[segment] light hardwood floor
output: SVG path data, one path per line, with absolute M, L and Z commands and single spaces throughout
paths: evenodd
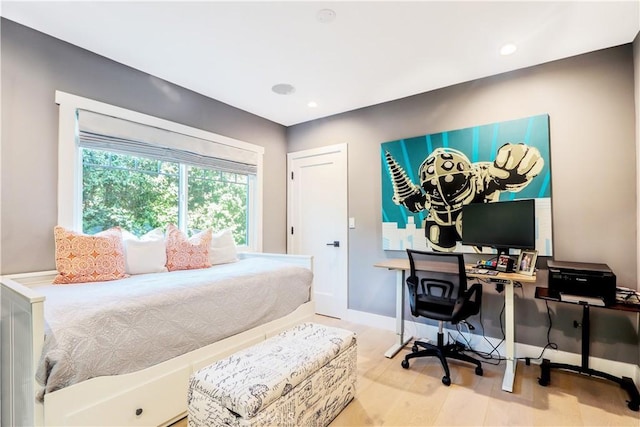
M 399 366 L 403 356 L 410 351 L 410 345 L 392 359 L 387 359 L 383 354 L 394 341 L 395 333 L 316 315 L 315 322 L 353 330 L 358 336 L 358 380 L 356 397 L 331 424 L 331 427 L 346 426 L 627 426 L 640 427 L 640 413 L 629 410 L 626 404 L 627 394 L 616 383 L 552 369 L 550 386 L 543 387 L 538 384 L 539 366 L 518 364 L 513 394 L 501 390 L 504 365 L 483 364 L 484 376 L 479 377 L 474 374 L 474 368 L 466 363 L 450 362 L 452 384 L 448 388 L 441 383 L 442 369 L 436 358 L 413 359 L 408 371 Z M 186 427 L 188 422 L 183 418 L 174 427 Z

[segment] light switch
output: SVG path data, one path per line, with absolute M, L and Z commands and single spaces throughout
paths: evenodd
M 349 227 L 350 229 L 354 229 L 355 227 L 355 219 L 354 217 L 350 217 L 349 220 Z

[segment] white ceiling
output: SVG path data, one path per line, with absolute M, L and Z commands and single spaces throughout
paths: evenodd
M 600 49 L 632 42 L 640 29 L 639 0 L 614 2 L 610 1 L 511 1 L 443 1 L 376 1 L 326 2 L 304 1 L 230 1 L 170 2 L 166 1 L 120 2 L 2 2 L 0 12 L 4 17 L 235 107 L 287 126 L 451 85 Z M 277 95 L 270 89 L 277 83 L 289 83 L 297 89 L 290 95 Z M 517 52 L 507 57 L 500 56 L 498 50 L 506 41 L 518 44 Z M 335 10 L 336 18 L 325 24 L 317 18 L 319 10 L 327 8 Z M 319 105 L 309 109 L 307 103 L 313 100 Z

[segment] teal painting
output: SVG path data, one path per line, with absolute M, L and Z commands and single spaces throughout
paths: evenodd
M 462 246 L 460 240 L 462 206 L 469 203 L 490 202 L 523 199 L 535 199 L 536 211 L 536 247 L 539 255 L 552 256 L 550 143 L 549 138 L 549 116 L 545 114 L 530 117 L 381 143 L 383 249 L 394 250 L 417 249 L 447 251 L 474 251 L 474 249 Z

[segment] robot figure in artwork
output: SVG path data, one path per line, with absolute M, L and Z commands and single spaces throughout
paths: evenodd
M 414 214 L 424 210 L 429 212 L 424 222 L 425 236 L 433 249 L 441 251 L 454 251 L 457 241 L 461 241 L 462 215 L 462 206 L 466 204 L 497 201 L 501 192 L 520 192 L 543 170 L 544 160 L 537 149 L 522 143 L 506 143 L 498 149 L 494 161 L 471 163 L 465 154 L 457 150 L 449 148 L 437 148 L 428 155 L 419 168 L 420 187 L 413 183 L 404 170 L 387 151 L 384 155 L 392 181 L 394 194 L 392 200 L 397 205 L 402 205 Z

